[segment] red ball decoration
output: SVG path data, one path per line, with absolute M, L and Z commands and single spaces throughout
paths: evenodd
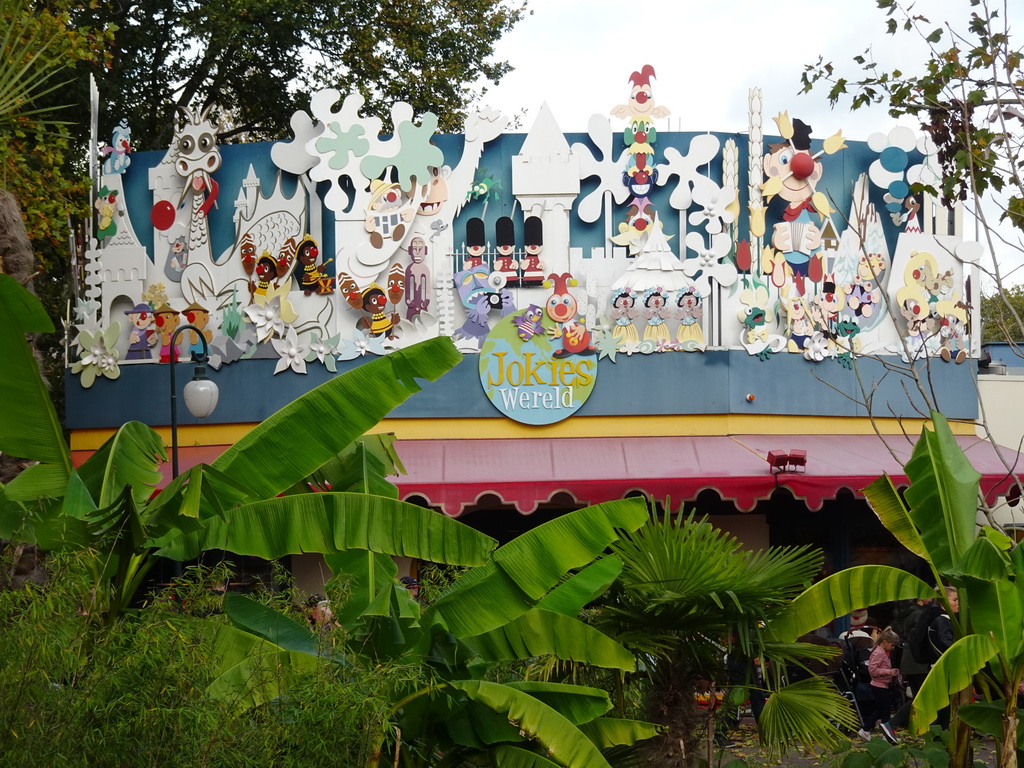
M 793 157 L 790 164 L 790 168 L 794 177 L 801 180 L 808 178 L 814 173 L 815 167 L 815 162 L 809 154 L 802 152 L 798 152 Z
M 159 201 L 153 207 L 151 211 L 151 220 L 155 228 L 161 231 L 165 231 L 175 224 L 176 212 L 174 206 L 168 201 Z

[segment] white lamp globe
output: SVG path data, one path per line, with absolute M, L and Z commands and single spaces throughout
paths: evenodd
M 218 403 L 219 395 L 219 390 L 215 382 L 205 376 L 205 366 L 197 366 L 194 378 L 185 385 L 183 394 L 186 407 L 195 418 L 206 418 L 212 413 Z

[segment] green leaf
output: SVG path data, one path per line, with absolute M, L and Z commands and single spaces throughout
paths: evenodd
M 584 568 L 550 591 L 538 604 L 538 608 L 563 614 L 573 617 L 577 616 L 583 607 L 605 592 L 620 574 L 623 566 L 622 561 L 615 556 L 607 556 Z
M 974 633 L 991 638 L 999 652 L 1006 659 L 1018 659 L 1024 651 L 1024 596 L 1021 591 L 1024 585 L 1005 579 L 994 581 L 984 581 L 969 579 L 964 584 L 969 600 L 971 627 Z
M 791 747 L 801 744 L 806 748 L 818 745 L 830 747 L 849 742 L 848 738 L 839 728 L 853 731 L 860 727 L 857 714 L 829 681 L 822 677 L 814 676 L 783 687 L 772 694 L 767 700 L 758 723 L 758 727 L 762 742 L 771 752 L 784 754 Z
M 425 623 L 440 623 L 457 637 L 479 635 L 497 628 L 528 611 L 567 571 L 584 565 L 604 551 L 610 541 L 618 536 L 617 530 L 636 530 L 647 518 L 646 503 L 639 499 L 625 499 L 578 510 L 542 525 L 506 544 L 496 552 L 492 561 L 465 574 L 425 611 Z
M 487 661 L 523 660 L 542 655 L 553 655 L 560 659 L 584 663 L 604 668 L 634 671 L 635 661 L 631 653 L 616 642 L 596 629 L 572 617 L 539 609 L 533 609 L 504 625 L 486 633 L 466 638 L 465 642 Z
M 302 625 L 279 612 L 252 599 L 236 593 L 229 592 L 224 595 L 224 612 L 236 627 L 276 645 L 281 649 L 314 655 L 318 654 L 318 641 L 316 635 L 307 627 Z
M 626 719 L 600 717 L 579 725 L 580 730 L 601 750 L 616 746 L 631 746 L 637 742 L 651 738 L 657 735 L 659 731 L 658 725 L 652 723 Z
M 55 465 L 61 468 L 66 477 L 72 470 L 70 455 L 57 414 L 52 404 L 49 393 L 39 373 L 38 365 L 25 338 L 25 333 L 52 333 L 54 329 L 40 302 L 7 274 L 0 274 L 0 355 L 4 368 L 0 381 L 0 401 L 5 404 L 0 410 L 0 451 L 18 457 Z
M 864 488 L 863 492 L 872 509 L 885 527 L 908 551 L 928 561 L 929 556 L 922 539 L 889 475 L 883 475 Z
M 893 600 L 934 597 L 934 589 L 924 581 L 903 570 L 888 566 L 867 565 L 849 568 L 831 575 L 809 587 L 788 605 L 783 613 L 772 621 L 769 627 L 770 635 L 778 640 L 791 641 L 855 609 Z
M 958 715 L 968 725 L 982 733 L 994 736 L 1001 740 L 1003 731 L 1003 716 L 1007 702 L 1001 699 L 990 702 L 978 702 L 958 707 Z M 1016 739 L 1017 749 L 1024 749 L 1024 729 L 1018 727 Z M 1018 722 L 1024 722 L 1024 710 L 1017 709 Z
M 194 559 L 202 550 L 218 549 L 270 559 L 309 552 L 330 553 L 359 549 L 456 565 L 478 565 L 484 562 L 495 544 L 494 540 L 458 522 L 430 510 L 387 498 L 362 494 L 323 493 L 280 497 L 243 506 L 226 512 L 224 518 L 210 518 L 200 533 L 181 536 L 158 552 L 161 556 L 184 560 Z
M 536 681 L 513 681 L 505 684 L 513 689 L 529 694 L 556 710 L 576 726 L 598 718 L 611 708 L 611 703 L 607 692 L 600 689 L 572 684 Z
M 969 577 L 985 580 L 996 580 L 1010 576 L 1010 561 L 1007 553 L 1000 549 L 999 545 L 987 536 L 979 536 L 972 543 L 955 569 L 947 572 L 946 576 Z
M 37 464 L 28 467 L 16 476 L 6 487 L 7 498 L 13 501 L 25 502 L 45 498 L 60 498 L 64 493 L 68 480 L 68 475 L 62 466 L 54 464 Z
M 161 436 L 156 431 L 141 422 L 131 421 L 122 425 L 78 470 L 85 485 L 101 507 L 109 505 L 112 499 L 116 498 L 130 485 L 133 498 L 137 504 L 143 504 L 149 499 L 162 478 L 158 467 L 168 459 Z
M 487 705 L 495 711 L 504 714 L 521 730 L 533 737 L 557 763 L 570 768 L 610 768 L 608 763 L 591 741 L 563 715 L 530 695 L 496 683 L 480 681 L 454 681 L 450 684 L 473 699 Z
M 641 527 L 648 519 L 647 505 L 643 499 L 626 499 L 592 506 L 562 516 L 530 530 L 498 549 L 493 556 L 496 565 L 517 580 L 522 590 L 533 599 L 539 599 L 570 570 L 587 564 L 619 538 L 621 530 L 632 531 Z M 546 557 L 538 558 L 537 552 L 546 552 Z
M 212 464 L 213 468 L 249 486 L 253 499 L 275 496 L 312 474 L 362 435 L 374 427 L 392 410 L 421 389 L 414 379 L 436 380 L 463 359 L 447 337 L 437 337 L 376 359 L 328 381 L 300 397 L 271 416 L 232 446 Z M 309 414 L 333 414 L 332 418 L 310 418 Z
M 951 695 L 969 686 L 974 675 L 982 669 L 996 655 L 997 649 L 988 637 L 972 634 L 956 640 L 940 657 L 928 674 L 913 702 L 911 724 L 913 731 L 918 734 L 926 732 L 940 709 L 949 705 Z
M 919 531 L 931 561 L 940 572 L 952 571 L 974 540 L 980 475 L 972 466 L 960 448 L 945 419 L 940 413 L 932 412 L 933 429 L 924 428 L 905 469 L 911 484 L 905 495 L 913 522 Z
M 490 757 L 493 762 L 494 768 L 560 768 L 560 766 L 535 753 L 516 746 L 506 745 L 500 745 L 493 748 L 490 752 Z

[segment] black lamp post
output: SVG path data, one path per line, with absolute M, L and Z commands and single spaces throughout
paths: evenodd
M 186 406 L 191 414 L 196 418 L 204 418 L 210 415 L 216 407 L 219 395 L 218 387 L 206 374 L 206 365 L 208 361 L 209 349 L 202 330 L 193 325 L 185 324 L 177 328 L 172 334 L 170 341 L 171 353 L 170 368 L 170 390 L 172 449 L 172 464 L 173 478 L 179 475 L 177 420 L 177 397 L 175 379 L 175 370 L 177 359 L 176 340 L 181 333 L 188 330 L 194 331 L 202 344 L 202 352 L 191 356 L 195 365 L 193 379 L 185 385 L 183 394 Z

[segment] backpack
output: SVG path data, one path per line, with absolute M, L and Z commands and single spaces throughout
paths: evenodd
M 937 661 L 940 655 L 930 638 L 931 625 L 937 617 L 943 614 L 943 607 L 936 605 L 929 605 L 921 612 L 910 633 L 909 644 L 910 649 L 917 661 L 922 663 L 933 664 Z

